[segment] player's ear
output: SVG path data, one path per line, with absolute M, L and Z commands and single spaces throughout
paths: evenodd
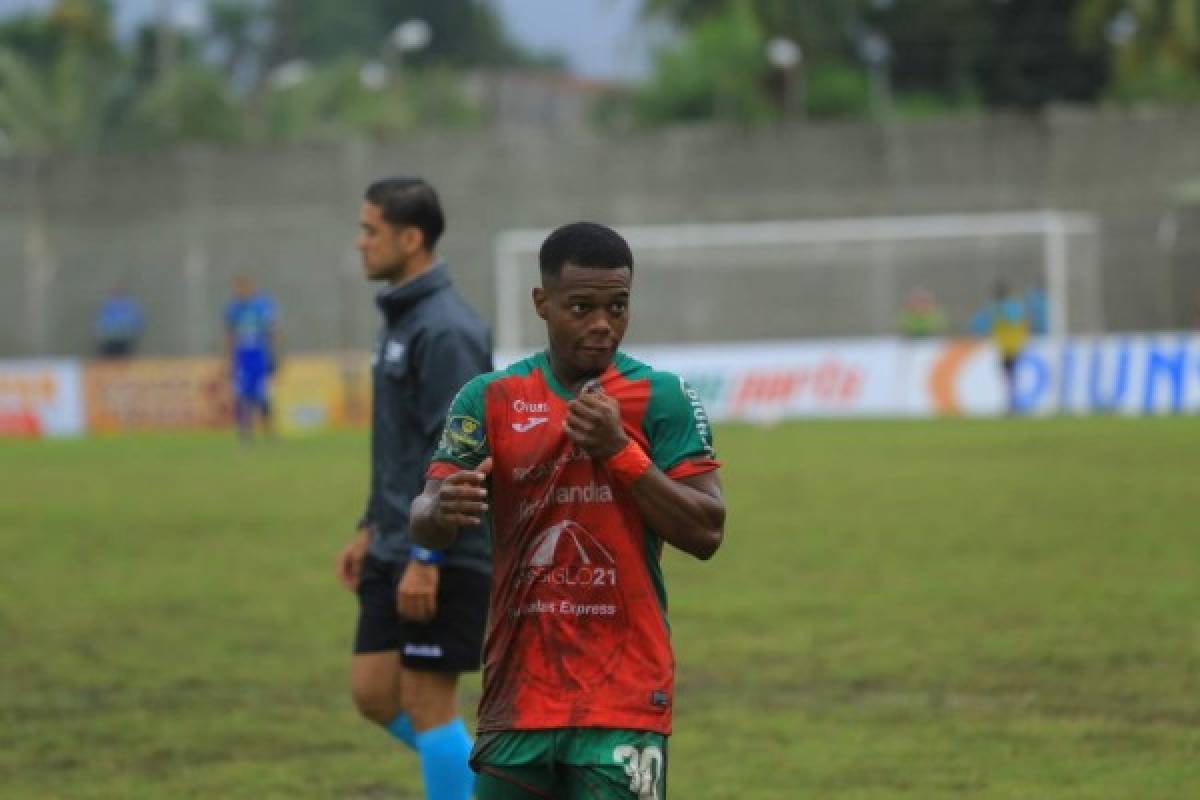
M 548 298 L 545 288 L 535 286 L 532 290 L 532 299 L 537 314 L 541 319 L 546 320 L 547 316 L 546 306 Z
M 414 253 L 419 251 L 424 248 L 424 234 L 420 229 L 414 226 L 407 226 L 401 230 L 401 238 L 405 252 Z

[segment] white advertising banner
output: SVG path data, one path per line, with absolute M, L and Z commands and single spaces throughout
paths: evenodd
M 657 368 L 680 374 L 700 395 L 712 420 L 736 419 L 767 422 L 786 418 L 819 416 L 838 417 L 892 415 L 903 400 L 897 394 L 901 344 L 890 340 L 846 340 L 842 341 L 757 343 L 632 349 L 630 354 Z
M 18 361 L 0 361 L 0 435 L 37 437 L 78 435 L 83 432 L 85 426 L 81 382 L 81 370 L 78 362 L 67 360 L 22 360 Z
M 1037 340 L 1022 357 L 1016 369 L 1016 403 L 1018 412 L 1028 414 L 1112 414 L 1135 415 L 1200 414 L 1200 333 L 1160 333 L 1076 337 L 1056 342 L 1049 340 Z
M 986 339 L 912 341 L 880 337 L 875 339 L 642 347 L 631 347 L 630 354 L 658 368 L 680 374 L 697 390 L 713 420 L 769 421 L 802 417 L 901 416 L 994 416 L 1006 413 L 1006 392 L 998 354 Z M 1086 414 L 1146 415 L 1200 413 L 1200 334 L 1188 333 L 1132 334 L 1033 340 L 1015 367 L 1015 408 L 1019 415 Z

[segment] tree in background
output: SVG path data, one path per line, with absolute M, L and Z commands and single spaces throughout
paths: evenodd
M 1149 100 L 1194 102 L 1200 100 L 1200 0 L 1080 0 L 1075 9 L 1074 28 L 1078 42 L 1095 53 L 1107 55 L 1111 59 L 1114 79 L 1108 94 L 1123 101 Z
M 381 135 L 419 127 L 480 124 L 483 116 L 464 85 L 465 70 L 488 66 L 539 64 L 509 41 L 491 6 L 472 0 L 210 0 L 207 28 L 180 30 L 170 18 L 148 23 L 122 48 L 112 35 L 111 0 L 58 0 L 48 13 L 28 13 L 0 24 L 0 144 L 13 152 L 81 151 L 110 147 L 167 146 L 181 142 L 296 141 L 354 134 Z M 414 20 L 424 23 L 429 40 L 402 52 L 393 37 L 398 25 Z
M 1095 103 L 1111 95 L 1121 99 L 1200 100 L 1200 0 L 974 0 L 810 0 L 646 0 L 645 14 L 672 23 L 683 32 L 684 49 L 694 31 L 735 11 L 750 15 L 765 40 L 783 36 L 800 46 L 805 108 L 811 117 L 879 111 L 881 101 L 902 113 L 986 106 L 1035 110 L 1051 103 Z M 770 95 L 769 67 L 760 63 L 762 90 Z M 681 118 L 695 118 L 690 105 L 677 104 L 689 112 Z
M 438 64 L 459 67 L 523 64 L 529 59 L 506 38 L 502 25 L 490 6 L 473 0 L 360 0 L 350 3 L 339 0 L 274 0 L 264 7 L 273 33 L 267 61 L 268 67 L 296 59 L 326 62 L 349 56 L 370 59 L 379 57 L 391 47 L 389 36 L 397 25 L 413 19 L 423 20 L 433 32 L 428 45 L 408 57 L 414 65 Z
M 677 46 L 660 51 L 657 55 L 655 73 L 650 82 L 636 94 L 635 101 L 639 119 L 649 124 L 676 120 L 696 120 L 713 119 L 752 123 L 770 117 L 771 110 L 759 83 L 766 67 L 762 29 L 753 14 L 744 8 L 737 7 L 697 23 Z
M 100 147 L 109 118 L 108 109 L 115 92 L 114 81 L 121 65 L 112 35 L 108 3 L 79 0 L 61 0 L 47 16 L 19 18 L 0 26 L 0 131 L 11 150 L 45 157 L 58 152 L 95 150 Z

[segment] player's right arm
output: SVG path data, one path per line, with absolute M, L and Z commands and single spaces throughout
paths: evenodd
M 489 456 L 476 469 L 459 469 L 440 479 L 427 479 L 424 491 L 413 502 L 410 515 L 410 532 L 415 542 L 423 547 L 437 550 L 449 548 L 456 540 L 460 528 L 481 525 L 488 508 L 486 482 L 493 461 Z
M 410 512 L 410 535 L 418 545 L 435 550 L 445 549 L 454 543 L 461 528 L 481 524 L 487 511 L 488 494 L 486 484 L 492 463 L 485 423 L 485 391 L 490 375 L 480 375 L 467 382 L 452 401 L 437 449 L 431 460 L 424 491 L 413 502 Z

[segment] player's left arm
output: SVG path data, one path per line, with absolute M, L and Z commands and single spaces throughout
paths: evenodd
M 621 420 L 619 404 L 615 399 L 599 391 L 584 393 L 569 403 L 565 430 L 571 440 L 597 460 L 603 461 L 614 478 L 628 487 L 647 524 L 658 536 L 678 548 L 702 560 L 712 557 L 723 541 L 726 510 L 716 469 L 707 469 L 690 474 L 679 473 L 672 477 L 655 465 L 650 456 L 625 433 Z
M 717 470 L 686 477 L 672 478 L 651 463 L 630 485 L 630 490 L 649 527 L 666 541 L 678 548 L 702 560 L 707 560 L 713 556 L 723 541 L 726 511 Z

